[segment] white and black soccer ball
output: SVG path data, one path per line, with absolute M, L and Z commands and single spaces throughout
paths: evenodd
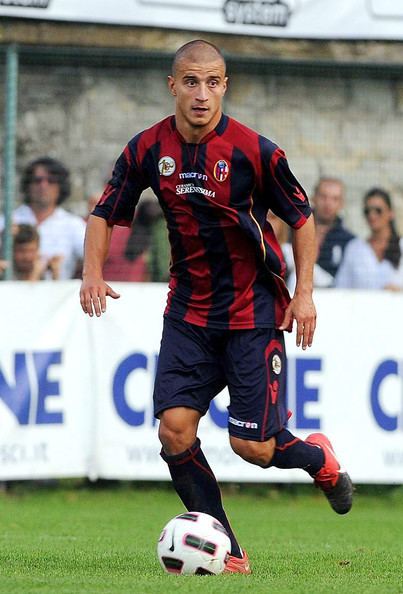
M 199 512 L 186 512 L 171 519 L 162 530 L 157 547 L 158 558 L 163 568 L 167 573 L 187 575 L 217 575 L 224 571 L 231 549 L 231 542 L 225 529 L 219 521 L 210 515 Z

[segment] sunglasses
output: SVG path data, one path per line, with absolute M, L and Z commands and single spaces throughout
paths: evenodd
M 364 208 L 363 212 L 366 217 L 372 212 L 373 212 L 378 215 L 380 215 L 384 213 L 386 211 L 383 208 L 375 206 L 368 206 Z
M 35 184 L 39 184 L 43 182 L 46 182 L 50 184 L 57 184 L 59 179 L 55 176 L 33 176 L 30 181 L 31 183 Z

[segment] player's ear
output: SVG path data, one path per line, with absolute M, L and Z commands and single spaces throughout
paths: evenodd
M 170 93 L 174 96 L 176 96 L 175 81 L 174 77 L 169 75 L 168 78 L 168 87 L 170 91 Z
M 223 96 L 226 92 L 228 87 L 228 77 L 225 77 L 223 83 Z

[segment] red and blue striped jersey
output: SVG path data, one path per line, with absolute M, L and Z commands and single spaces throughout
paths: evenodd
M 279 326 L 289 298 L 284 282 L 285 265 L 281 250 L 270 224 L 266 220 L 269 208 L 295 230 L 303 225 L 312 212 L 306 194 L 290 170 L 284 152 L 271 141 L 226 115 L 222 115 L 217 127 L 197 144 L 188 144 L 176 128 L 174 115 L 165 119 L 137 135 L 130 141 L 117 161 L 112 176 L 93 214 L 105 218 L 109 225 L 131 225 L 139 198 L 144 189 L 151 187 L 159 201 L 166 219 L 171 250 L 170 284 L 165 315 L 205 327 L 235 329 Z

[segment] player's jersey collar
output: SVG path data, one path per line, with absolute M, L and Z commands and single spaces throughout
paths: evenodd
M 204 144 L 208 142 L 217 135 L 220 136 L 224 133 L 228 125 L 229 117 L 223 113 L 220 120 L 214 130 L 210 132 L 202 138 L 199 144 Z M 177 129 L 175 117 L 174 114 L 171 118 L 171 129 L 175 132 L 182 143 L 187 143 L 183 137 Z

